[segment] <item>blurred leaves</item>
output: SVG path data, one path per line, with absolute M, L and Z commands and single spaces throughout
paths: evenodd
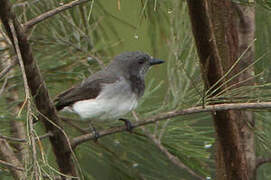
M 118 1 L 92 1 L 63 12 L 35 26 L 29 35 L 35 58 L 37 60 L 44 77 L 52 98 L 58 93 L 85 78 L 105 66 L 117 52 L 128 50 L 142 50 L 166 59 L 166 64 L 160 69 L 152 69 L 148 77 L 147 89 L 137 111 L 140 118 L 148 117 L 162 112 L 186 108 L 202 104 L 204 92 L 197 55 L 193 39 L 186 5 L 184 1 L 149 0 L 131 1 L 119 1 L 120 9 L 117 5 Z M 76 153 L 84 179 L 99 179 L 122 180 L 134 179 L 155 180 L 194 179 L 189 173 L 173 164 L 141 130 L 135 130 L 143 136 L 127 133 L 116 134 L 100 139 L 98 144 L 89 142 L 79 146 Z M 205 177 L 214 175 L 214 164 L 213 149 L 215 138 L 211 115 L 206 113 L 194 115 L 183 116 L 145 127 L 149 133 L 159 139 L 164 147 L 186 165 L 199 174 Z M 256 58 L 263 57 L 255 66 L 255 79 L 258 86 L 238 88 L 225 92 L 211 101 L 224 102 L 229 99 L 239 101 L 265 101 L 270 100 L 270 52 L 270 12 L 266 7 L 270 7 L 270 1 L 258 0 L 262 6 L 257 7 L 256 21 L 257 25 Z M 24 100 L 23 86 L 20 72 L 15 68 L 15 73 L 9 80 L 9 86 L 6 92 L 6 96 L 11 96 L 8 92 L 17 88 L 20 98 L 19 102 L 9 102 L 0 96 L 0 121 L 2 125 L 0 132 L 7 135 L 10 133 L 9 120 L 16 117 L 10 109 Z M 14 9 L 22 23 L 47 11 L 70 1 L 66 0 L 31 0 L 16 2 Z M 257 127 L 255 131 L 257 135 L 257 155 L 270 155 L 270 112 L 257 112 L 255 115 Z M 44 171 L 52 176 L 56 174 L 51 167 L 57 169 L 54 163 L 53 155 L 47 141 L 42 141 L 46 161 L 40 157 L 40 164 Z M 266 165 L 259 170 L 259 180 L 270 176 L 270 166 Z M 97 122 L 98 129 L 119 125 L 119 122 Z M 64 129 L 71 136 L 80 135 L 77 131 L 65 124 Z M 39 123 L 35 127 L 39 134 L 45 132 Z M 86 123 L 77 123 L 84 128 Z M 17 120 L 24 120 L 24 114 Z M 130 115 L 128 119 L 134 119 Z

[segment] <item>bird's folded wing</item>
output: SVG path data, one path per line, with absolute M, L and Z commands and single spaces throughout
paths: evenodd
M 58 111 L 62 109 L 67 106 L 69 106 L 73 104 L 78 101 L 90 99 L 93 99 L 97 97 L 102 89 L 104 83 L 112 83 L 116 81 L 112 79 L 108 80 L 109 79 L 97 79 L 90 82 L 84 83 L 84 82 L 79 85 L 78 85 L 67 90 L 57 96 L 54 101 L 56 102 L 55 106 Z

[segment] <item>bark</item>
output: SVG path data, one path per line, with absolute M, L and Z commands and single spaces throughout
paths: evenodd
M 240 62 L 239 66 L 237 66 L 237 70 L 242 70 L 248 67 L 248 65 L 252 64 L 254 60 L 254 56 L 255 52 L 254 45 L 250 46 L 254 40 L 255 36 L 255 9 L 253 6 L 237 5 L 234 4 L 234 9 L 236 13 L 237 26 L 238 36 L 238 55 L 240 56 L 245 50 L 246 52 Z M 256 160 L 255 149 L 254 134 L 253 129 L 255 125 L 253 114 L 252 112 L 244 111 L 237 111 L 240 115 L 241 118 L 239 122 L 239 128 L 241 136 L 241 144 L 244 148 L 245 154 L 247 160 L 248 170 L 249 179 L 256 179 L 254 172 L 256 169 Z M 253 77 L 254 71 L 253 66 L 239 75 L 237 81 L 239 82 L 249 78 Z M 256 83 L 252 80 L 238 84 L 241 86 L 252 85 Z
M 213 86 L 212 90 L 216 89 L 219 85 L 227 80 L 245 68 L 252 62 L 254 53 L 253 46 L 248 49 L 248 53 L 244 56 L 230 74 L 225 77 L 220 83 L 216 83 L 232 66 L 238 58 L 248 47 L 254 37 L 254 12 L 253 8 L 243 7 L 235 5 L 230 1 L 226 0 L 208 0 L 199 1 L 187 0 L 192 26 L 193 33 L 195 38 L 198 54 L 200 59 L 202 75 L 207 89 Z M 245 180 L 254 178 L 252 173 L 255 168 L 254 134 L 249 126 L 254 125 L 252 113 L 246 111 L 228 110 L 230 111 L 214 112 L 213 117 L 217 136 L 216 157 L 216 179 L 225 180 Z M 237 86 L 252 85 L 252 80 L 245 83 L 239 83 L 244 80 L 250 77 L 253 69 L 248 69 L 236 78 L 227 83 L 218 89 L 211 95 L 213 96 L 228 87 L 239 82 Z
M 53 136 L 49 138 L 52 146 L 60 172 L 67 175 L 76 176 L 76 170 L 72 160 L 70 148 L 69 143 L 67 138 L 61 129 L 60 130 L 61 126 L 59 124 L 59 119 L 57 116 L 56 111 L 52 102 L 49 97 L 48 91 L 46 87 L 45 83 L 41 75 L 38 67 L 32 55 L 32 51 L 26 36 L 20 24 L 16 19 L 15 15 L 11 11 L 11 5 L 8 0 L 0 0 L 0 17 L 9 38 L 13 41 L 11 30 L 8 23 L 10 20 L 14 24 L 15 28 L 24 65 L 28 84 L 37 109 L 40 113 L 39 118 L 44 124 L 45 128 L 47 132 L 52 132 Z M 63 175 L 62 177 L 64 180 L 65 178 Z

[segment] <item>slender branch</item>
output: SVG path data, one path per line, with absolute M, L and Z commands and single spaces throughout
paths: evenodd
M 49 18 L 50 17 L 55 15 L 65 10 L 69 9 L 73 7 L 87 2 L 91 0 L 75 0 L 71 2 L 63 5 L 61 6 L 44 13 L 30 20 L 23 25 L 25 31 L 27 31 L 31 28 L 38 23 L 43 21 Z
M 82 129 L 81 127 L 76 124 L 72 122 L 73 120 L 69 118 L 64 117 L 60 117 L 62 121 L 75 129 L 80 132 L 84 134 L 88 133 L 90 131 L 85 130 L 87 129 Z
M 134 128 L 140 127 L 145 125 L 152 124 L 158 121 L 164 120 L 169 118 L 173 118 L 178 116 L 187 115 L 198 113 L 208 112 L 212 112 L 214 113 L 218 111 L 236 110 L 253 109 L 270 109 L 271 107 L 271 102 L 263 102 L 261 103 L 238 103 L 210 105 L 205 106 L 205 108 L 199 107 L 194 107 L 182 110 L 179 110 L 163 113 L 156 116 L 151 117 L 147 119 L 136 122 L 133 124 Z M 72 147 L 75 148 L 76 146 L 89 140 L 94 140 L 95 138 L 93 133 L 83 135 L 73 138 L 71 142 Z M 101 137 L 121 132 L 126 131 L 126 126 L 120 126 L 112 128 L 111 128 L 98 132 L 100 136 Z
M 255 169 L 259 168 L 260 166 L 266 163 L 271 163 L 271 157 L 266 158 L 262 157 L 258 157 L 256 160 L 256 168 Z
M 21 163 L 18 159 L 14 153 L 12 149 L 6 140 L 2 139 L 0 139 L 0 156 L 4 161 L 12 163 L 12 166 L 19 167 L 23 167 Z M 19 171 L 14 168 L 9 167 L 10 170 L 13 177 L 17 180 L 21 179 L 25 179 L 25 175 L 23 171 Z
M 20 143 L 24 143 L 28 141 L 27 139 L 23 139 L 19 138 L 11 137 L 3 135 L 0 134 L 0 139 L 4 139 L 8 141 L 18 142 Z M 49 132 L 41 136 L 37 137 L 35 137 L 35 140 L 41 140 L 45 139 L 49 137 L 52 137 L 53 135 L 53 133 Z
M 201 180 L 205 180 L 206 179 L 202 177 L 195 173 L 192 169 L 187 166 L 182 162 L 180 160 L 177 156 L 175 156 L 168 151 L 161 143 L 160 138 L 161 140 L 161 136 L 158 137 L 153 134 L 149 131 L 143 126 L 141 128 L 146 135 L 156 146 L 172 163 L 181 168 L 184 169 L 188 172 L 194 177 Z M 140 120 L 134 110 L 132 113 L 137 122 L 138 121 Z M 164 128 L 165 130 L 165 127 Z
M 2 160 L 0 160 L 0 164 L 5 166 L 9 168 L 12 168 L 16 170 L 23 171 L 26 169 L 19 167 L 17 167 L 17 166 Z
M 260 166 L 266 163 L 271 163 L 271 157 L 266 157 L 268 158 L 262 157 L 257 157 L 256 159 L 256 163 L 254 164 L 256 164 L 254 169 L 253 170 L 253 178 L 256 179 L 257 175 L 257 171 Z
M 14 60 L 6 67 L 0 72 L 0 80 L 8 73 L 9 73 L 12 68 L 17 64 L 17 60 L 16 59 Z
M 162 153 L 166 155 L 166 156 L 172 163 L 181 168 L 184 169 L 193 176 L 197 178 L 197 179 L 204 180 L 206 179 L 202 177 L 195 173 L 192 169 L 187 166 L 182 162 L 179 159 L 179 158 L 170 153 L 167 149 L 167 148 L 164 147 L 157 138 L 151 135 L 147 135 L 154 143 Z
M 0 98 L 2 96 L 3 92 L 4 92 L 8 82 L 8 78 L 7 76 L 4 80 L 3 84 L 0 90 Z

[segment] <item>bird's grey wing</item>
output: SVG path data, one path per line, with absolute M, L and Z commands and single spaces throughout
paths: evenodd
M 111 79 L 97 79 L 90 81 L 86 82 L 82 82 L 82 83 L 63 92 L 64 93 L 59 94 L 55 100 L 56 103 L 55 106 L 58 111 L 62 109 L 67 106 L 69 106 L 73 104 L 77 101 L 83 100 L 96 98 L 99 94 L 102 89 L 102 85 L 105 83 L 111 83 L 115 82 L 115 79 L 109 78 Z

